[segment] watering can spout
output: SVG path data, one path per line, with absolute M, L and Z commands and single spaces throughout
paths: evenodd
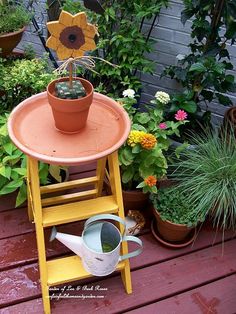
M 81 237 L 67 234 L 58 232 L 57 231 L 55 227 L 53 227 L 50 238 L 50 241 L 52 241 L 55 239 L 59 240 L 62 243 L 66 246 L 76 254 L 82 257 L 82 239 Z

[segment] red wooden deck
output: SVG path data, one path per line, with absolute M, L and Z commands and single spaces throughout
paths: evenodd
M 141 255 L 131 260 L 133 291 L 133 295 L 126 295 L 119 274 L 115 273 L 105 278 L 91 278 L 85 282 L 72 283 L 72 287 L 64 293 L 69 293 L 69 297 L 51 300 L 52 314 L 68 313 L 72 314 L 83 313 L 93 313 L 168 314 L 214 314 L 218 313 L 229 314 L 236 313 L 236 236 L 231 232 L 225 232 L 224 237 L 225 241 L 222 247 L 222 233 L 213 231 L 210 227 L 204 226 L 193 246 L 178 250 L 168 249 L 158 244 L 148 229 L 140 236 L 144 244 L 144 250 Z M 14 209 L 14 196 L 0 197 L 0 314 L 39 314 L 43 312 L 38 270 L 34 225 L 28 221 L 26 207 Z M 49 258 L 69 254 L 69 250 L 57 241 L 48 245 L 47 254 Z M 59 231 L 77 234 L 82 230 L 83 225 L 81 222 L 59 227 Z M 79 169 L 73 169 L 72 178 L 77 178 L 92 174 L 94 166 L 90 165 Z M 50 229 L 45 236 L 47 242 Z

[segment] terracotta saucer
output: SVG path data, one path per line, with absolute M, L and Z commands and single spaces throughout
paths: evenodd
M 128 136 L 130 129 L 130 121 L 128 115 L 122 106 L 107 96 L 98 93 L 94 93 L 93 102 L 90 109 L 86 126 L 78 133 L 74 134 L 66 134 L 62 133 L 55 128 L 54 121 L 51 109 L 48 103 L 47 93 L 43 92 L 27 99 L 20 104 L 11 112 L 8 123 L 9 136 L 16 146 L 27 155 L 31 156 L 36 159 L 52 164 L 67 165 L 76 165 L 99 159 L 110 154 L 118 149 L 125 141 Z
M 193 229 L 188 236 L 185 241 L 175 242 L 168 242 L 162 238 L 157 229 L 157 227 L 155 221 L 153 220 L 151 224 L 151 231 L 153 235 L 156 239 L 159 242 L 164 245 L 168 247 L 177 249 L 179 248 L 183 248 L 189 245 L 195 240 L 196 236 L 196 229 Z

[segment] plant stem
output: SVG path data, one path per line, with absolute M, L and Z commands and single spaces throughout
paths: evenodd
M 73 74 L 73 65 L 71 61 L 68 66 L 69 68 L 69 87 L 72 88 L 72 84 Z
M 219 24 L 222 16 L 222 12 L 224 8 L 225 2 L 225 0 L 217 0 L 217 1 L 213 10 L 213 14 L 211 24 L 211 32 L 207 39 L 205 46 L 204 51 L 207 51 L 210 46 L 214 43 L 215 43 L 217 35 L 217 28 L 219 28 Z

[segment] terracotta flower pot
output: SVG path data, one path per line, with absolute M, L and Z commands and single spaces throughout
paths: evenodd
M 123 200 L 125 211 L 132 210 L 143 210 L 147 209 L 149 201 L 149 195 L 148 193 L 144 193 L 140 190 L 132 190 L 128 191 L 122 190 Z
M 25 32 L 25 27 L 23 27 L 23 28 L 17 31 L 2 35 L 0 35 L 0 47 L 1 51 L 0 55 L 5 56 L 9 55 L 18 44 L 21 40 L 24 30 Z
M 64 81 L 68 81 L 69 79 L 67 76 L 66 78 L 62 78 L 52 81 L 47 87 L 48 101 L 51 107 L 55 123 L 56 128 L 62 132 L 67 133 L 78 133 L 81 129 L 85 127 L 88 118 L 89 110 L 93 100 L 93 85 L 88 81 L 84 79 L 80 78 L 75 78 L 76 80 L 80 80 L 86 92 L 86 96 L 76 99 L 62 99 L 55 96 L 55 84 Z
M 148 209 L 149 201 L 149 195 L 148 193 L 144 193 L 140 190 L 130 190 L 128 191 L 122 190 L 123 202 L 125 213 L 127 216 L 127 212 L 130 210 L 136 210 L 145 211 Z M 105 177 L 104 180 L 104 187 L 107 193 L 107 194 L 111 194 L 111 189 L 109 180 Z
M 160 215 L 154 207 L 153 208 L 153 213 L 156 219 L 157 229 L 160 234 L 163 238 L 164 239 L 170 242 L 178 242 L 183 241 L 187 238 L 190 233 L 194 228 L 192 227 L 187 227 L 187 225 L 178 224 L 172 223 L 173 222 L 167 220 L 163 221 L 160 216 Z

